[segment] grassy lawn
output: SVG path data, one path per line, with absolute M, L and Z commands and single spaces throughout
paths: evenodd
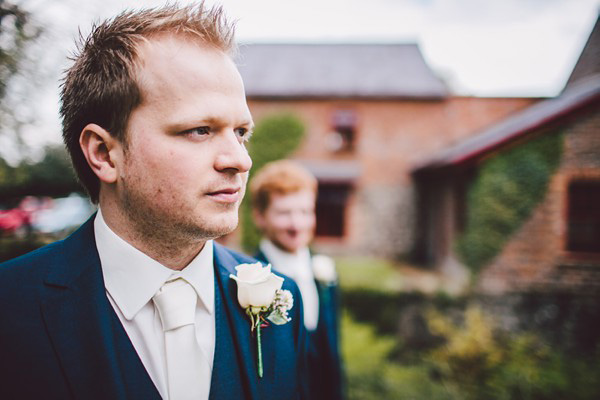
M 402 290 L 403 286 L 402 274 L 394 266 L 391 262 L 372 258 L 360 257 L 340 257 L 336 259 L 336 265 L 342 290 L 348 290 L 360 288 L 394 293 Z

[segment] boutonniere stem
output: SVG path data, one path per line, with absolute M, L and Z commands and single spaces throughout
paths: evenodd
M 257 356 L 258 362 L 258 374 L 259 378 L 263 378 L 263 368 L 262 355 L 261 334 L 261 328 L 260 323 L 257 328 L 257 348 L 258 358 Z
M 250 319 L 252 333 L 256 328 L 257 346 L 257 369 L 259 378 L 263 377 L 263 368 L 261 334 L 261 328 L 269 326 L 269 321 L 274 324 L 279 325 L 285 324 L 291 320 L 288 316 L 288 310 L 293 307 L 293 295 L 287 290 L 281 290 L 284 279 L 272 273 L 270 264 L 264 268 L 260 262 L 253 264 L 241 264 L 236 267 L 237 275 L 230 274 L 230 278 L 236 280 L 238 301 L 240 305 L 246 312 Z

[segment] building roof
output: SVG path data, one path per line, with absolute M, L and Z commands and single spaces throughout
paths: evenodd
M 469 138 L 453 146 L 448 148 L 421 164 L 412 169 L 412 173 L 417 174 L 442 169 L 446 167 L 461 165 L 477 159 L 482 156 L 498 149 L 504 145 L 527 134 L 558 123 L 577 111 L 593 103 L 600 101 L 600 74 L 580 79 L 564 90 L 560 96 L 539 102 L 513 115 Z
M 448 94 L 446 86 L 429 68 L 416 44 L 247 44 L 241 46 L 236 62 L 245 84 L 246 92 L 249 97 L 290 98 L 304 97 L 383 98 L 410 98 L 433 99 L 443 98 Z
M 599 15 L 580 56 L 570 76 L 566 85 L 567 88 L 571 86 L 576 82 L 581 79 L 591 75 L 600 74 L 600 15 Z

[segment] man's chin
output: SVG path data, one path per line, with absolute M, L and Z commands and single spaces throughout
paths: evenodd
M 233 232 L 237 228 L 238 224 L 238 220 L 236 217 L 235 219 L 218 221 L 214 223 L 209 226 L 205 226 L 206 233 L 212 238 L 210 239 L 216 239 L 223 236 L 227 235 Z
M 297 245 L 297 244 L 284 241 L 272 240 L 271 240 L 276 246 L 277 247 L 289 253 L 294 253 L 301 248 Z

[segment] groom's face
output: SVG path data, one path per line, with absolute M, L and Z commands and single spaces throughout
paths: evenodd
M 145 232 L 152 231 L 156 234 L 174 238 L 183 235 L 187 238 L 215 238 L 231 232 L 238 224 L 238 208 L 244 195 L 248 173 L 251 163 L 245 144 L 252 128 L 252 119 L 246 102 L 242 80 L 230 57 L 216 49 L 199 45 L 191 39 L 174 36 L 160 36 L 141 44 L 138 53 L 140 60 L 137 77 L 141 89 L 142 103 L 132 112 L 127 125 L 127 145 L 123 147 L 117 187 L 117 197 L 132 222 Z

